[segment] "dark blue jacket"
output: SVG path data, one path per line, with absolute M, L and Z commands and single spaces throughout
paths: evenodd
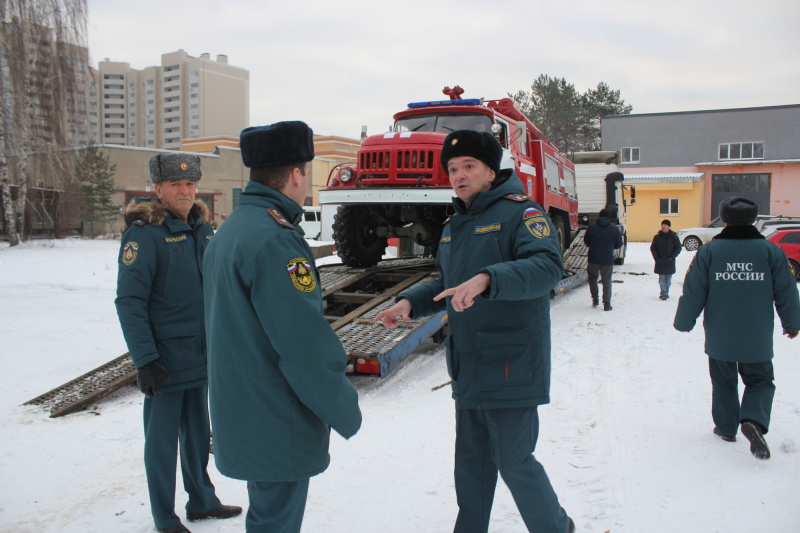
M 165 392 L 201 386 L 207 383 L 202 272 L 203 254 L 213 235 L 213 230 L 207 222 L 207 208 L 199 200 L 191 210 L 188 223 L 173 217 L 161 202 L 155 200 L 129 206 L 126 212 L 126 221 L 133 223 L 122 236 L 119 260 L 116 307 L 123 333 L 134 365 L 138 368 L 157 359 L 166 367 L 171 377 L 170 384 L 160 384 L 160 389 Z
M 489 191 L 479 193 L 467 210 L 459 198 L 453 199 L 456 213 L 444 227 L 436 259 L 440 277 L 433 282 L 404 291 L 400 296 L 411 300 L 413 316 L 426 316 L 447 308 L 450 333 L 446 339 L 448 371 L 452 379 L 453 396 L 459 408 L 497 408 L 533 406 L 549 402 L 551 358 L 550 327 L 550 290 L 561 280 L 563 267 L 556 230 L 539 205 L 524 196 L 519 178 L 512 174 L 510 178 Z M 491 276 L 491 285 L 483 295 L 476 297 L 474 305 L 463 312 L 453 312 L 449 297 L 434 303 L 433 298 L 443 290 L 457 286 L 483 271 Z
M 800 331 L 800 299 L 795 279 L 790 272 L 787 258 L 780 248 L 768 241 L 752 226 L 728 226 L 713 240 L 698 250 L 685 276 L 683 292 L 675 315 L 674 326 L 677 330 L 686 332 L 692 330 L 700 313 L 704 313 L 705 351 L 710 357 L 723 361 L 748 363 L 765 362 L 773 359 L 774 316 L 776 310 L 784 329 L 791 331 Z
M 588 256 L 588 262 L 603 265 L 612 265 L 614 262 L 614 250 L 622 247 L 623 243 L 621 234 L 618 228 L 612 224 L 608 217 L 599 217 L 596 222 L 591 224 L 584 235 L 584 242 L 589 247 Z
M 660 231 L 655 235 L 651 244 L 650 250 L 655 262 L 654 273 L 662 275 L 676 274 L 676 258 L 681 252 L 682 248 L 678 234 L 671 230 L 667 233 Z

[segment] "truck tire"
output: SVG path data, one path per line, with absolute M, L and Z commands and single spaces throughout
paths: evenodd
M 345 265 L 360 268 L 375 266 L 381 259 L 386 249 L 388 243 L 387 238 L 377 236 L 378 217 L 369 207 L 357 205 L 348 206 L 339 206 L 334 218 L 333 231 L 333 236 L 338 256 Z
M 559 244 L 561 251 L 562 257 L 567 248 L 567 236 L 563 219 L 557 216 L 552 218 L 552 221 L 555 227 Z

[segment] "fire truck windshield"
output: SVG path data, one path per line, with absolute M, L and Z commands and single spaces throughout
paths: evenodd
M 479 131 L 490 131 L 492 120 L 489 116 L 483 114 L 432 113 L 430 114 L 424 114 L 408 116 L 402 118 L 396 121 L 393 131 L 400 132 L 442 132 L 447 133 L 458 130 L 467 129 Z

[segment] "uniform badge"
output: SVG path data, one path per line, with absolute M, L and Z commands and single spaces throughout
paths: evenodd
M 538 239 L 549 236 L 551 232 L 550 227 L 546 219 L 542 216 L 532 216 L 524 219 L 525 224 L 531 234 Z
M 292 229 L 295 227 L 277 210 L 273 208 L 267 208 L 268 213 L 272 216 L 275 221 L 282 226 Z
M 475 227 L 474 232 L 476 234 L 483 234 L 492 232 L 501 231 L 502 227 L 502 223 L 494 223 L 488 225 Z
M 451 242 L 451 236 L 442 236 L 439 243 L 448 244 Z
M 316 286 L 316 279 L 309 262 L 304 258 L 294 258 L 287 265 L 287 271 L 295 288 L 303 292 L 311 292 L 315 290 Z
M 122 261 L 125 266 L 130 265 L 136 260 L 138 252 L 138 243 L 130 241 L 124 245 L 122 252 Z
M 526 219 L 531 217 L 538 216 L 540 217 L 544 215 L 542 215 L 541 211 L 533 207 L 528 207 L 523 213 L 523 219 Z

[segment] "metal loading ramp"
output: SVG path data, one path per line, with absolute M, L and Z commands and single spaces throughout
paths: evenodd
M 383 261 L 378 266 L 366 269 L 356 269 L 340 265 L 320 266 L 319 270 L 322 295 L 326 305 L 326 317 L 339 336 L 348 355 L 348 365 L 356 372 L 384 377 L 393 371 L 420 345 L 446 325 L 445 312 L 403 324 L 391 330 L 372 322 L 377 313 L 391 306 L 399 293 L 414 285 L 431 281 L 436 275 L 432 259 L 409 258 Z M 85 409 L 94 403 L 136 381 L 136 370 L 127 352 L 109 362 L 85 374 L 23 404 L 38 406 L 50 412 L 50 417 L 58 417 Z

